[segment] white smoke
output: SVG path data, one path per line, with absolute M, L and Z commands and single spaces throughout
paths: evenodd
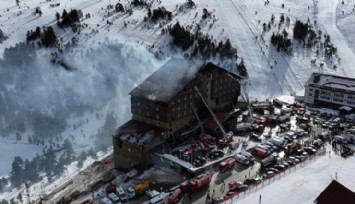
M 51 63 L 48 50 L 35 50 L 28 45 L 20 44 L 14 48 L 6 50 L 0 65 L 0 103 L 2 107 L 0 111 L 0 118 L 4 125 L 0 128 L 3 132 L 18 131 L 18 123 L 24 122 L 31 125 L 37 121 L 45 121 L 49 117 L 53 119 L 50 127 L 55 126 L 56 121 L 63 120 L 73 114 L 79 115 L 87 111 L 100 111 L 105 107 L 109 107 L 109 112 L 114 113 L 119 124 L 130 118 L 130 99 L 129 92 L 159 67 L 161 63 L 143 46 L 129 43 L 121 43 L 117 41 L 104 41 L 92 49 L 83 49 L 77 48 L 66 50 L 63 56 L 64 60 L 73 69 L 69 71 L 59 65 Z M 49 133 L 58 134 L 62 129 Z

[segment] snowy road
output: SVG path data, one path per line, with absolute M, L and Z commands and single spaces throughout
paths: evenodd
M 336 19 L 336 12 L 338 1 L 318 0 L 318 22 L 325 27 L 324 28 L 330 36 L 331 41 L 335 44 L 338 50 L 338 53 L 341 58 L 341 68 L 344 69 L 343 76 L 355 77 L 355 73 L 353 67 L 355 56 L 346 41 L 343 35 L 340 31 L 337 26 Z

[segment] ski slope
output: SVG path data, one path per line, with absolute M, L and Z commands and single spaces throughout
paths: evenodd
M 318 0 L 318 7 L 319 13 L 317 16 L 319 21 L 323 26 L 326 30 L 334 44 L 337 46 L 339 55 L 341 56 L 341 66 L 343 71 L 342 75 L 351 77 L 355 77 L 354 69 L 352 66 L 354 63 L 355 55 L 350 48 L 343 35 L 338 28 L 336 20 L 336 14 L 338 3 L 338 1 L 332 1 L 330 2 L 326 0 Z
M 130 114 L 129 90 L 138 84 L 159 67 L 169 57 L 182 57 L 183 53 L 177 49 L 171 49 L 169 45 L 170 37 L 161 34 L 161 28 L 169 26 L 179 21 L 181 25 L 189 25 L 194 28 L 197 24 L 201 26 L 202 32 L 219 40 L 225 40 L 229 38 L 233 46 L 237 47 L 239 57 L 243 58 L 249 74 L 249 78 L 246 89 L 250 98 L 261 100 L 281 95 L 302 94 L 304 84 L 312 72 L 323 72 L 355 77 L 354 57 L 355 43 L 353 36 L 355 29 L 355 13 L 350 10 L 354 6 L 350 1 L 346 1 L 347 7 L 341 6 L 338 0 L 270 0 L 270 4 L 265 5 L 263 0 L 194 0 L 196 8 L 188 10 L 179 11 L 179 7 L 186 3 L 186 0 L 170 0 L 152 1 L 152 8 L 163 6 L 174 14 L 171 22 L 161 22 L 161 25 L 144 22 L 143 18 L 147 15 L 147 10 L 143 8 L 134 8 L 132 15 L 113 12 L 106 7 L 119 1 L 112 0 L 52 0 L 48 2 L 44 0 L 26 0 L 20 1 L 20 7 L 16 6 L 15 0 L 2 0 L 0 6 L 0 29 L 9 37 L 0 46 L 0 58 L 2 58 L 6 48 L 14 47 L 17 43 L 25 41 L 27 30 L 33 30 L 38 26 L 53 26 L 58 37 L 62 39 L 64 43 L 69 43 L 74 36 L 79 40 L 76 48 L 69 48 L 63 57 L 79 67 L 78 71 L 68 74 L 58 70 L 46 73 L 49 77 L 46 84 L 39 84 L 43 91 L 52 91 L 51 82 L 58 80 L 68 85 L 83 84 L 79 89 L 73 89 L 81 98 L 94 103 L 96 99 L 108 95 L 96 83 L 110 81 L 116 88 L 114 98 L 110 98 L 106 106 L 100 111 L 106 113 L 114 108 L 120 117 L 118 121 L 123 122 Z M 292 18 L 290 25 L 281 27 L 290 30 L 297 19 L 305 22 L 308 18 L 312 21 L 317 20 L 319 29 L 330 36 L 331 40 L 337 48 L 341 63 L 331 62 L 323 57 L 317 57 L 313 49 L 304 49 L 295 44 L 293 54 L 289 56 L 282 53 L 278 53 L 270 43 L 270 34 L 278 31 L 277 27 L 272 27 L 270 31 L 264 33 L 262 29 L 262 23 L 269 21 L 272 13 L 277 21 L 282 13 Z M 92 113 L 85 113 L 83 118 L 70 118 L 70 126 L 81 120 L 90 119 L 87 124 L 76 130 L 68 127 L 63 135 L 88 136 L 74 140 L 75 147 L 84 149 L 92 143 L 89 138 L 98 131 L 103 121 L 96 121 Z M 74 33 L 69 29 L 61 29 L 56 25 L 55 12 L 62 13 L 63 9 L 81 9 L 84 14 L 90 14 L 91 18 L 84 18 L 81 23 L 87 25 L 81 30 L 80 34 Z M 25 151 L 20 151 L 6 157 L 0 157 L 0 175 L 8 174 L 14 156 L 27 155 L 29 159 L 41 151 L 41 147 L 26 146 Z M 202 12 L 205 7 L 218 19 L 213 23 L 201 20 Z M 325 67 L 312 66 L 309 61 L 314 58 L 325 63 Z M 36 7 L 40 7 L 43 13 L 42 17 L 33 15 Z M 48 56 L 51 50 L 41 50 L 42 57 Z M 129 7 L 130 0 L 119 0 L 123 5 Z M 29 102 L 43 101 L 45 99 L 40 96 Z M 123 44 L 124 49 L 118 51 L 114 48 Z M 59 7 L 51 7 L 50 4 L 60 3 Z M 236 67 L 232 66 L 224 68 L 234 71 Z M 159 60 L 153 59 L 154 55 L 159 56 Z M 11 144 L 11 148 L 16 149 L 16 144 Z M 345 9 L 345 15 L 338 14 Z M 106 24 L 107 20 L 111 21 L 112 25 Z M 332 65 L 337 65 L 338 69 L 333 69 Z M 18 144 L 18 148 L 22 148 L 24 144 Z M 17 87 L 13 84 L 8 84 L 9 87 Z M 86 90 L 95 90 L 91 94 Z M 285 8 L 281 8 L 281 4 L 285 4 Z M 17 56 L 13 56 L 14 60 L 18 60 Z M 55 92 L 61 90 L 54 87 Z

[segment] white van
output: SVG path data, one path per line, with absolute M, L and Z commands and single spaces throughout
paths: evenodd
M 127 199 L 127 197 L 123 188 L 121 187 L 117 187 L 116 190 L 116 192 L 121 201 L 126 201 Z
M 241 163 L 248 166 L 250 163 L 249 159 L 245 158 L 247 157 L 245 156 L 240 153 L 236 154 L 235 158 L 237 162 Z
M 103 204 L 113 204 L 111 200 L 106 197 L 102 198 L 101 197 L 100 203 Z
M 148 204 L 167 204 L 168 202 L 168 195 L 170 194 L 166 193 L 162 193 L 149 200 Z
M 119 197 L 114 193 L 110 193 L 110 195 L 109 193 L 107 197 L 112 201 L 112 202 L 116 204 L 120 204 L 121 203 Z

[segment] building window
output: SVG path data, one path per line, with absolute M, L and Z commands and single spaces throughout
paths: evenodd
M 159 114 L 156 114 L 156 119 L 159 119 Z
M 311 93 L 309 93 L 308 96 L 313 96 L 313 94 Z
M 157 105 L 156 107 L 156 111 L 159 111 L 159 107 Z
M 148 110 L 147 113 L 148 118 L 150 115 Z

